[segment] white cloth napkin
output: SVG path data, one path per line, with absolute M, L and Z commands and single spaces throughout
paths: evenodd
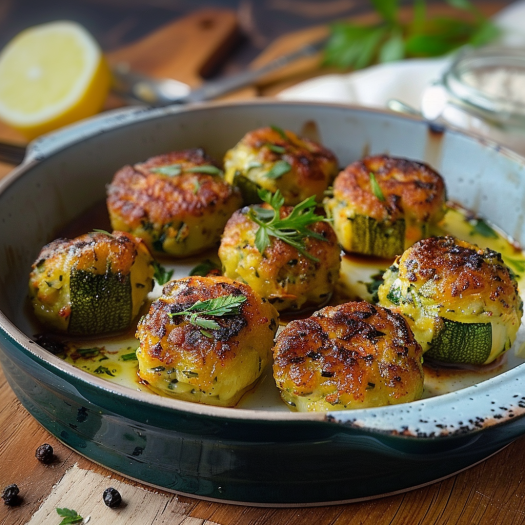
M 415 108 L 420 110 L 423 91 L 432 81 L 439 80 L 452 59 L 448 57 L 436 59 L 409 59 L 374 66 L 349 74 L 333 74 L 315 78 L 290 87 L 276 95 L 281 99 L 294 100 L 349 103 L 363 106 L 385 108 L 389 99 L 395 98 Z M 510 46 L 525 46 L 525 0 L 521 0 L 510 5 L 498 13 L 494 18 L 495 23 L 503 30 L 502 35 L 497 43 Z M 521 152 L 520 148 L 510 140 L 507 135 L 490 128 L 487 124 L 452 107 L 447 107 L 443 115 L 445 121 L 462 128 L 491 138 Z

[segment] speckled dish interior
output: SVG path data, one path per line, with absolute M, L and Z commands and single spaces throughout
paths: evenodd
M 479 462 L 525 432 L 525 368 L 510 361 L 507 371 L 496 377 L 452 393 L 404 405 L 341 412 L 303 414 L 265 409 L 233 409 L 205 406 L 164 398 L 112 384 L 67 364 L 35 344 L 25 305 L 28 270 L 42 245 L 54 238 L 58 230 L 105 197 L 105 187 L 118 167 L 170 150 L 201 146 L 218 159 L 248 130 L 271 124 L 298 132 L 313 128 L 322 142 L 336 153 L 342 166 L 369 153 L 384 153 L 426 161 L 442 173 L 446 180 L 450 197 L 502 228 L 510 236 L 524 246 L 525 160 L 488 142 L 456 132 L 431 129 L 425 122 L 386 113 L 345 106 L 269 101 L 257 102 L 121 112 L 94 119 L 34 143 L 26 162 L 0 183 L 0 309 L 0 359 L 9 383 L 22 403 L 43 426 L 69 446 L 93 460 L 127 476 L 166 489 L 198 497 L 255 505 L 307 505 L 344 502 L 382 496 L 436 481 Z

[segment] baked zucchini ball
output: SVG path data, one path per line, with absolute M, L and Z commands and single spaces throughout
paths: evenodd
M 487 249 L 483 250 L 475 245 L 448 236 L 431 238 L 419 241 L 406 251 L 384 274 L 384 282 L 378 289 L 379 304 L 403 315 L 407 320 L 426 355 L 444 362 L 479 364 L 489 364 L 512 346 L 521 322 L 522 306 L 515 277 L 497 252 Z
M 317 201 L 321 203 L 325 191 L 337 174 L 338 164 L 335 155 L 323 146 L 309 139 L 300 137 L 290 131 L 285 131 L 275 127 L 267 127 L 248 132 L 236 146 L 227 152 L 224 159 L 225 177 L 228 182 L 239 187 L 243 194 L 245 205 L 260 202 L 257 196 L 257 189 L 262 188 L 274 193 L 279 189 L 284 198 L 286 205 L 296 205 L 311 196 L 315 196 Z
M 442 177 L 428 165 L 410 160 L 382 155 L 367 157 L 350 165 L 336 177 L 333 189 L 333 197 L 325 201 L 325 208 L 328 216 L 333 218 L 333 225 L 340 243 L 346 251 L 386 258 L 392 258 L 400 254 L 415 242 L 430 235 L 430 227 L 441 219 L 445 213 L 445 186 Z
M 215 405 L 232 406 L 236 404 L 245 391 L 255 383 L 270 359 L 274 336 L 277 329 L 278 314 L 268 301 L 262 299 L 248 286 L 223 277 L 190 277 L 171 281 L 164 288 L 161 297 L 152 304 L 148 314 L 139 322 L 136 334 L 141 343 L 137 352 L 140 378 L 148 383 L 153 392 L 185 400 Z
M 282 398 L 294 411 L 323 411 L 373 407 L 410 402 L 420 398 L 423 391 L 422 351 L 403 317 L 386 309 L 363 302 L 352 302 L 333 307 L 325 307 L 309 318 L 290 322 L 278 336 L 273 351 L 274 362 L 273 375 Z
M 242 199 L 239 191 L 224 181 L 222 173 L 204 153 L 201 149 L 193 149 L 156 156 L 143 163 L 123 167 L 117 172 L 108 188 L 107 206 L 113 228 L 130 232 L 144 240 L 153 253 L 183 257 L 197 253 L 213 246 L 219 242 L 223 228 L 231 214 L 242 205 Z
M 295 207 L 283 206 L 279 191 L 273 196 L 268 192 L 260 192 L 267 201 L 262 205 L 255 205 L 236 211 L 226 225 L 219 250 L 224 275 L 247 284 L 263 297 L 269 300 L 279 311 L 300 309 L 325 304 L 330 298 L 338 278 L 341 263 L 339 246 L 333 229 L 322 216 L 314 214 L 316 205 L 314 197 Z
M 142 240 L 126 233 L 116 231 L 111 234 L 102 232 L 89 233 L 71 240 L 62 238 L 55 240 L 44 247 L 32 267 L 29 284 L 29 293 L 36 316 L 45 326 L 54 331 L 83 335 L 95 335 L 128 329 L 153 287 L 153 259 Z

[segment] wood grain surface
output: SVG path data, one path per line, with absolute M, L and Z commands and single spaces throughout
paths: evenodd
M 306 508 L 259 508 L 209 502 L 156 490 L 123 478 L 84 458 L 61 444 L 37 423 L 19 403 L 0 370 L 0 489 L 11 483 L 18 483 L 22 498 L 21 506 L 9 507 L 0 503 L 0 525 L 59 523 L 61 518 L 49 511 L 54 504 L 84 511 L 84 517 L 90 516 L 89 523 L 157 525 L 164 523 L 182 523 L 186 525 L 228 525 L 265 524 L 272 525 L 335 524 L 391 525 L 442 524 L 519 525 L 525 523 L 525 436 L 482 463 L 443 481 L 405 493 L 369 501 L 343 505 Z M 188 44 L 166 46 L 177 28 L 183 32 L 188 21 L 180 20 L 165 28 L 163 39 L 155 34 L 143 41 L 144 55 L 141 46 L 132 45 L 113 54 L 115 60 L 130 60 L 134 67 L 162 75 L 174 70 L 182 74 L 178 78 L 194 85 L 200 83 L 202 72 L 218 57 L 217 46 L 227 45 L 235 30 L 235 22 L 228 13 L 210 27 L 204 22 L 209 14 L 197 13 L 191 20 L 196 31 L 187 32 Z M 274 78 L 269 78 L 260 84 L 257 92 L 267 95 L 275 93 L 293 83 L 325 72 L 314 58 L 306 60 Z M 130 516 L 129 512 L 105 512 L 101 492 L 106 480 L 108 485 L 118 485 L 125 503 L 130 505 L 138 503 L 157 509 L 152 515 Z M 254 64 L 259 65 L 304 43 L 322 36 L 326 31 L 325 27 L 316 27 L 278 39 Z M 34 456 L 37 446 L 47 442 L 55 448 L 56 460 L 48 466 L 38 462 Z M 23 138 L 5 127 L 0 127 L 0 140 L 24 143 Z M 255 87 L 233 95 L 237 98 L 253 97 L 256 93 Z M 488 15 L 496 11 L 502 3 L 494 2 L 483 6 Z M 0 164 L 0 177 L 10 171 L 11 166 Z M 163 55 L 164 61 L 148 60 L 148 56 L 156 56 L 157 51 Z M 210 38 L 202 39 L 202 31 L 209 31 Z M 109 107 L 120 102 L 108 101 Z

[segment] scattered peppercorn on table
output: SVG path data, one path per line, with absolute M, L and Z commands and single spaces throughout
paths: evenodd
M 525 518 L 525 436 L 481 464 L 448 479 L 405 493 L 371 501 L 338 506 L 319 507 L 307 509 L 273 509 L 227 505 L 178 496 L 147 487 L 106 470 L 65 447 L 38 424 L 19 403 L 0 371 L 0 492 L 15 483 L 19 492 L 13 487 L 8 489 L 0 506 L 0 525 L 29 525 L 56 524 L 68 516 L 71 523 L 160 525 L 166 523 L 192 525 L 206 524 L 243 525 L 251 523 L 281 525 L 364 523 L 383 524 L 423 523 L 434 524 L 441 523 L 520 524 Z M 308 32 L 285 37 L 259 59 L 261 63 L 307 40 Z M 1 128 L 0 138 L 21 142 L 16 133 Z M 489 14 L 497 10 L 498 2 L 483 3 L 483 9 Z M 12 167 L 0 164 L 0 178 L 8 173 Z M 315 29 L 310 34 L 317 37 Z

